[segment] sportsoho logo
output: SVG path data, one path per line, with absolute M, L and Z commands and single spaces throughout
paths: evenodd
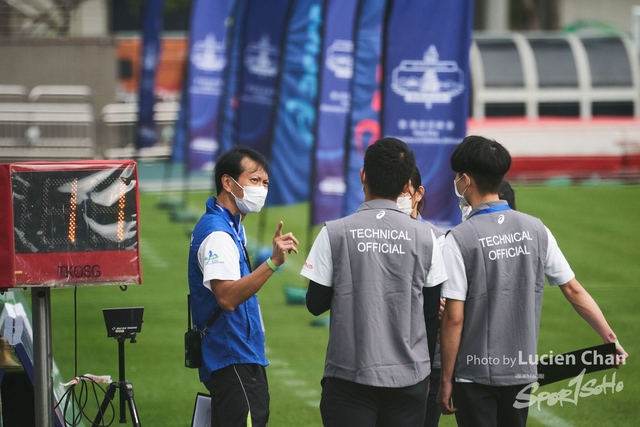
M 431 45 L 425 53 L 422 61 L 418 60 L 403 60 L 393 71 L 391 88 L 397 94 L 403 97 L 406 103 L 423 103 L 428 110 L 435 104 L 450 104 L 453 97 L 460 95 L 465 90 L 465 77 L 455 61 L 440 61 L 438 52 L 435 46 Z

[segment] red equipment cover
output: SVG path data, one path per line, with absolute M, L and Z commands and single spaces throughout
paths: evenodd
M 137 165 L 133 160 L 110 161 L 95 160 L 70 162 L 31 162 L 0 164 L 0 289 L 36 286 L 50 287 L 87 285 L 136 284 L 142 283 L 139 253 L 139 202 Z

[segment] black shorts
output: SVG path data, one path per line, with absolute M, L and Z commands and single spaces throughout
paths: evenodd
M 265 368 L 257 364 L 239 364 L 229 366 L 213 372 L 210 380 L 204 383 L 211 395 L 211 427 L 246 427 L 249 416 L 253 427 L 263 427 L 267 425 L 269 417 L 269 405 L 270 399 Z

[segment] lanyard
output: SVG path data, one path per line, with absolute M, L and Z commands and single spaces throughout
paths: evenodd
M 227 209 L 226 209 L 221 206 L 216 202 L 213 206 L 229 218 L 227 219 L 231 220 L 230 225 L 238 241 L 241 245 L 243 250 L 244 256 L 250 272 L 252 271 L 252 267 L 245 245 L 244 238 L 243 240 L 233 224 L 232 217 L 231 219 L 230 214 Z
M 498 206 L 493 206 L 489 208 L 481 210 L 471 214 L 469 218 L 475 215 L 479 215 L 492 213 L 502 211 L 510 210 L 511 208 L 507 205 L 496 205 Z

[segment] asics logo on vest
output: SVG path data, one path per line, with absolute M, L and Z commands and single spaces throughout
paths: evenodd
M 380 219 L 384 217 L 385 215 L 385 211 L 381 211 L 376 215 L 376 219 Z
M 501 224 L 503 224 L 505 218 L 504 215 L 501 214 L 498 219 L 498 223 Z

